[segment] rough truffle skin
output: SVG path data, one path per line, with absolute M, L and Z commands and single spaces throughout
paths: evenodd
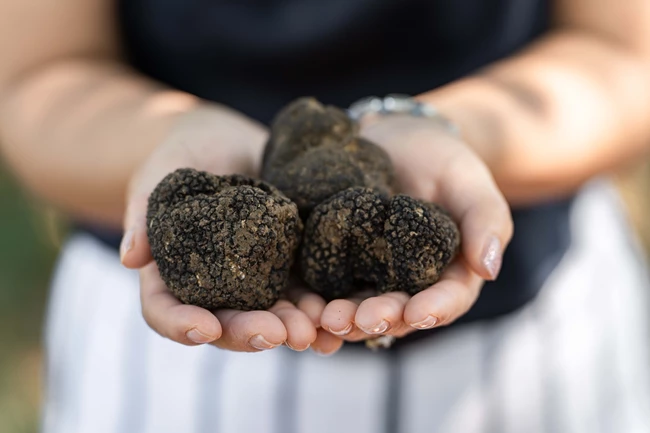
M 175 296 L 183 302 L 209 309 L 228 308 L 243 310 L 267 309 L 275 303 L 287 283 L 302 231 L 302 225 L 296 206 L 275 188 L 261 181 L 239 175 L 219 176 L 191 169 L 179 169 L 165 177 L 156 187 L 149 198 L 147 218 L 149 243 L 162 278 Z
M 456 225 L 447 213 L 438 206 L 401 195 L 389 197 L 374 190 L 365 188 L 350 188 L 333 196 L 316 207 L 306 222 L 303 245 L 300 252 L 300 265 L 303 278 L 315 290 L 329 300 L 347 297 L 360 290 L 370 287 L 381 293 L 392 291 L 403 291 L 412 295 L 435 283 L 456 254 L 460 243 L 460 236 Z
M 300 98 L 281 110 L 272 123 L 271 134 L 266 146 L 263 161 L 262 178 L 275 186 L 298 205 L 301 216 L 305 218 L 310 214 L 314 207 L 333 195 L 350 187 L 368 187 L 387 194 L 391 192 L 394 179 L 393 167 L 389 157 L 383 149 L 376 145 L 358 137 L 358 125 L 344 111 L 332 106 L 324 106 L 312 98 Z

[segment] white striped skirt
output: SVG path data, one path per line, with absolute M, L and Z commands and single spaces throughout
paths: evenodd
M 232 353 L 209 346 L 186 347 L 164 339 L 149 329 L 141 316 L 137 274 L 121 267 L 117 254 L 89 236 L 79 234 L 70 239 L 61 256 L 53 284 L 46 326 L 46 383 L 42 429 L 43 433 L 318 433 L 380 433 L 384 432 L 425 433 L 650 433 L 650 370 L 646 268 L 613 189 L 602 181 L 585 188 L 571 209 L 573 244 L 536 299 L 517 312 L 498 319 L 459 326 L 391 351 L 372 352 L 360 347 L 345 347 L 333 357 L 321 357 L 310 352 L 298 353 L 282 348 L 255 354 Z

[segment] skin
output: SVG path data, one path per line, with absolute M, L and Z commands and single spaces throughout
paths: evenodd
M 650 140 L 650 4 L 645 0 L 556 0 L 554 29 L 524 51 L 461 80 L 419 96 L 435 105 L 462 128 L 461 140 L 425 120 L 392 116 L 363 125 L 362 134 L 383 146 L 393 158 L 402 190 L 416 197 L 436 201 L 447 207 L 460 225 L 463 237 L 462 255 L 437 284 L 411 298 L 397 292 L 363 300 L 336 300 L 329 304 L 295 286 L 290 301 L 281 301 L 268 312 L 209 311 L 181 304 L 166 290 L 151 259 L 145 233 L 146 196 L 167 172 L 184 165 L 223 174 L 237 172 L 256 174 L 267 130 L 241 114 L 163 86 L 137 74 L 122 63 L 111 0 L 0 0 L 0 144 L 5 160 L 30 191 L 78 219 L 126 229 L 121 258 L 126 267 L 140 269 L 142 312 L 149 325 L 162 335 L 186 345 L 209 343 L 229 350 L 258 351 L 285 344 L 299 351 L 310 346 L 320 353 L 334 353 L 344 340 L 362 340 L 381 334 L 401 336 L 425 326 L 450 324 L 472 306 L 484 281 L 497 277 L 502 252 L 513 234 L 509 206 L 528 204 L 571 193 L 593 176 L 621 167 L 646 154 Z

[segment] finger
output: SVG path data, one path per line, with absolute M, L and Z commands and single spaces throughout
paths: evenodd
M 142 193 L 130 199 L 126 209 L 124 225 L 125 232 L 120 245 L 120 257 L 123 265 L 128 268 L 134 269 L 142 267 L 146 265 L 152 261 L 151 251 L 147 235 L 146 219 L 147 205 L 147 196 Z
M 354 319 L 356 326 L 369 335 L 393 335 L 392 332 L 401 333 L 404 328 L 403 318 L 404 308 L 410 297 L 408 294 L 401 292 L 391 292 L 364 300 L 359 306 Z
M 401 338 L 407 336 L 407 335 L 417 331 L 418 330 L 414 328 L 402 320 L 402 324 L 401 327 L 392 329 L 387 335 L 389 335 L 397 338 Z
M 280 300 L 269 310 L 279 318 L 285 327 L 287 336 L 285 343 L 291 349 L 297 351 L 303 351 L 309 348 L 311 344 L 315 341 L 317 335 L 315 326 L 310 318 L 303 312 L 290 302 L 285 300 Z
M 214 313 L 222 326 L 223 330 L 221 338 L 213 342 L 212 344 L 223 349 L 244 352 L 255 352 L 272 349 L 283 344 L 287 338 L 287 330 L 279 317 L 268 311 L 253 311 L 219 310 Z
M 499 190 L 491 174 L 483 162 L 467 148 L 459 147 L 457 153 L 438 176 L 438 201 L 450 211 L 455 220 L 460 223 L 463 255 L 473 270 L 484 279 L 493 280 L 499 275 L 503 253 L 513 234 L 513 222 L 507 202 Z
M 370 339 L 374 339 L 378 337 L 378 335 L 373 335 L 365 333 L 364 331 L 360 329 L 354 325 L 351 332 L 343 336 L 339 337 L 345 342 L 356 342 L 365 341 Z
M 331 355 L 337 352 L 341 348 L 343 344 L 343 340 L 340 338 L 321 328 L 317 330 L 317 335 L 316 340 L 312 343 L 311 348 L 315 353 L 322 355 Z
M 321 319 L 322 328 L 345 341 L 353 342 L 365 340 L 372 337 L 357 327 L 354 322 L 359 304 L 363 301 L 359 298 L 351 298 L 349 299 L 338 299 L 331 302 L 326 306 Z
M 355 329 L 354 322 L 357 309 L 362 300 L 358 299 L 336 299 L 327 304 L 321 317 L 321 324 L 322 328 L 335 335 L 340 337 L 348 335 Z
M 483 281 L 479 276 L 475 274 L 463 260 L 456 260 L 443 275 L 442 279 L 431 287 L 413 296 L 406 305 L 404 311 L 404 322 L 415 329 L 426 329 L 449 324 L 467 312 L 475 302 L 478 297 Z
M 209 311 L 199 307 L 183 304 L 171 294 L 160 277 L 156 265 L 153 263 L 140 270 L 141 303 L 142 313 L 145 320 L 152 329 L 164 337 L 185 345 L 194 345 L 208 343 L 218 339 L 222 333 L 222 328 L 217 318 Z
M 297 308 L 305 313 L 310 319 L 315 327 L 318 328 L 321 326 L 321 317 L 327 304 L 322 297 L 314 293 L 307 292 L 299 296 L 297 303 Z

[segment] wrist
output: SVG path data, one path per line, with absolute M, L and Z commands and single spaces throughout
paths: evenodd
M 184 111 L 175 113 L 168 123 L 167 128 L 155 147 L 149 151 L 143 162 L 132 172 L 126 189 L 127 197 L 145 199 L 161 179 L 178 168 L 191 168 L 217 174 L 242 174 L 252 176 L 258 176 L 263 147 L 267 137 L 266 129 L 258 123 L 235 111 L 216 104 L 199 103 Z
M 182 145 L 188 151 L 194 155 L 193 162 L 198 169 L 203 169 L 207 171 L 214 171 L 214 156 L 220 153 L 225 153 L 223 161 L 236 167 L 244 174 L 257 175 L 261 162 L 264 146 L 268 137 L 268 130 L 264 125 L 234 110 L 219 104 L 205 102 L 196 106 L 191 110 L 181 115 L 176 121 L 164 144 Z M 228 166 L 221 169 L 227 170 Z
M 403 116 L 417 118 L 424 118 L 453 135 L 460 136 L 460 131 L 458 126 L 445 116 L 432 104 L 407 95 L 397 94 L 390 94 L 383 98 L 374 96 L 361 99 L 352 104 L 348 110 L 349 116 L 360 124 L 361 128 L 365 128 L 379 121 L 386 116 Z
M 500 163 L 502 156 L 502 150 L 498 143 L 504 142 L 506 132 L 502 125 L 502 121 L 497 113 L 472 102 L 475 94 L 481 94 L 485 92 L 485 85 L 480 78 L 470 77 L 460 81 L 417 96 L 417 100 L 435 105 L 451 122 L 458 126 L 460 137 L 483 161 L 493 173 L 500 170 Z

